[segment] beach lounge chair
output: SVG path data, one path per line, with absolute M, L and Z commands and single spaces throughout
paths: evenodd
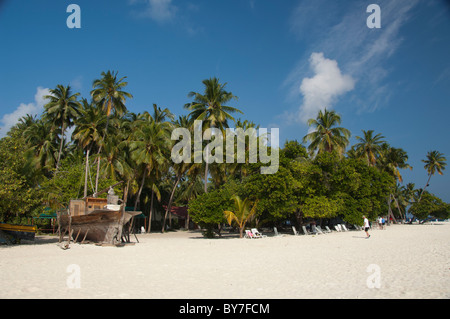
M 359 230 L 358 231 L 362 230 L 361 226 L 354 224 L 354 225 L 355 230 Z
M 306 235 L 309 235 L 314 234 L 309 232 L 308 231 L 305 226 L 302 226 L 303 233 Z
M 251 231 L 256 238 L 263 238 L 268 236 L 264 235 L 257 230 L 256 228 L 252 228 Z
M 324 232 L 329 233 L 333 232 L 332 231 L 328 226 L 325 226 L 325 228 Z
M 341 226 L 344 231 L 348 231 L 348 230 L 344 224 L 341 224 Z
M 275 237 L 279 237 L 284 235 L 278 233 L 278 231 L 276 227 L 274 227 L 274 231 Z
M 311 224 L 311 233 L 314 234 L 319 235 L 324 233 L 318 230 L 320 229 L 316 228 L 319 226 L 317 226 L 313 224 L 312 226 Z
M 337 232 L 341 232 L 341 229 L 339 224 L 335 225 L 334 227 Z
M 299 234 L 294 226 L 292 226 L 292 229 L 294 233 L 294 235 L 297 235 L 295 236 L 299 235 Z
M 272 228 L 274 229 L 274 232 L 275 236 L 279 236 L 279 234 L 276 227 Z
M 320 226 L 316 226 L 316 229 L 319 234 L 325 234 L 326 231 L 323 231 Z
M 254 239 L 255 237 L 251 231 L 249 230 L 245 230 L 245 235 L 244 237 L 248 239 Z

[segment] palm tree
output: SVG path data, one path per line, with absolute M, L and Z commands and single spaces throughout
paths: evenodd
M 360 157 L 365 158 L 369 166 L 375 166 L 377 160 L 382 154 L 382 144 L 384 143 L 383 136 L 380 134 L 373 135 L 374 131 L 370 130 L 366 131 L 362 130 L 364 137 L 356 136 L 356 139 L 360 142 L 353 146 L 355 150 Z
M 167 152 L 170 148 L 170 137 L 168 128 L 169 124 L 168 122 L 157 123 L 146 111 L 144 114 L 140 116 L 140 119 L 133 134 L 132 140 L 129 145 L 132 159 L 134 160 L 137 165 L 142 165 L 144 169 L 142 174 L 142 178 L 135 205 L 137 207 L 146 179 L 152 171 L 160 168 L 168 158 Z
M 154 121 L 157 123 L 161 123 L 165 121 L 166 119 L 167 118 L 172 121 L 174 120 L 174 116 L 170 111 L 168 108 L 162 109 L 155 104 L 153 104 L 153 110 L 154 108 L 153 116 L 152 116 Z
M 106 123 L 106 117 L 102 111 L 93 103 L 88 103 L 86 99 L 82 99 L 83 108 L 81 110 L 81 116 L 75 121 L 76 127 L 72 135 L 73 140 L 86 152 L 85 175 L 84 197 L 87 197 L 87 185 L 89 170 L 89 155 L 93 147 L 97 146 L 98 150 L 102 141 L 102 133 L 104 130 Z
M 35 115 L 26 114 L 26 115 L 20 118 L 17 124 L 13 127 L 10 129 L 15 129 L 22 133 L 28 128 L 38 122 L 37 116 Z
M 124 181 L 123 201 L 123 205 L 127 206 L 128 193 L 135 175 L 135 171 L 133 168 L 133 162 L 130 157 L 129 146 L 129 142 L 122 137 L 122 134 L 109 134 L 103 144 L 104 152 L 104 157 L 105 159 L 102 164 L 101 171 L 103 177 L 112 179 L 118 181 Z
M 94 80 L 93 85 L 93 90 L 91 91 L 91 95 L 94 101 L 100 104 L 104 109 L 108 118 L 109 118 L 112 113 L 116 113 L 118 116 L 122 115 L 126 112 L 126 108 L 125 103 L 126 98 L 132 98 L 133 96 L 129 93 L 122 90 L 129 82 L 122 82 L 127 77 L 123 77 L 119 79 L 117 77 L 118 72 L 109 71 L 107 72 L 102 72 L 101 74 L 102 78 Z
M 392 196 L 394 200 L 394 205 L 398 208 L 400 215 L 404 219 L 406 219 L 406 208 L 414 202 L 414 188 L 415 184 L 409 183 L 405 186 L 400 186 L 398 183 L 394 189 Z
M 172 179 L 169 175 L 169 182 L 175 180 L 170 195 L 168 205 L 167 205 L 163 221 L 162 232 L 164 232 L 167 218 L 171 209 L 174 198 L 175 193 L 179 185 L 183 178 L 186 174 L 190 174 L 191 178 L 198 176 L 198 171 L 200 167 L 198 163 L 181 162 L 177 164 L 173 163 L 168 173 L 172 173 Z M 188 120 L 188 118 L 184 116 L 180 116 L 173 124 L 174 127 L 185 128 L 189 130 L 191 137 L 194 133 L 194 127 L 192 122 Z M 192 151 L 191 154 L 192 157 Z
M 101 105 L 106 113 L 107 118 L 103 140 L 108 132 L 108 128 L 111 114 L 114 113 L 119 116 L 124 114 L 126 112 L 125 99 L 134 97 L 129 93 L 122 90 L 129 83 L 122 81 L 127 77 L 123 77 L 119 79 L 117 77 L 118 72 L 109 71 L 101 73 L 102 78 L 94 80 L 93 85 L 93 89 L 91 93 L 93 100 Z M 96 183 L 95 188 L 95 194 L 97 191 L 101 157 L 98 156 Z M 101 146 L 98 152 L 99 156 L 101 152 Z
M 77 100 L 79 93 L 72 94 L 70 86 L 65 87 L 61 85 L 56 85 L 58 86 L 54 89 L 49 90 L 50 94 L 43 97 L 51 101 L 44 106 L 45 110 L 44 113 L 46 118 L 54 124 L 59 126 L 61 130 L 61 139 L 56 164 L 56 174 L 58 170 L 65 137 L 66 128 L 72 126 L 73 122 L 79 115 L 80 104 Z
M 196 198 L 203 193 L 203 182 L 201 176 L 197 171 L 195 166 L 191 166 L 187 174 L 187 178 L 183 180 L 180 186 L 180 194 L 178 197 L 177 201 L 182 203 L 185 207 L 190 201 Z M 190 217 L 188 212 L 185 224 L 185 228 L 189 230 L 189 221 Z
M 349 139 L 351 134 L 349 130 L 342 127 L 335 127 L 341 124 L 341 117 L 334 111 L 328 111 L 325 107 L 324 111 L 320 110 L 316 119 L 309 119 L 307 123 L 311 127 L 315 127 L 314 131 L 306 135 L 303 139 L 303 143 L 310 142 L 308 149 L 311 154 L 315 153 L 328 152 L 330 153 L 335 150 L 341 155 L 342 155 L 349 142 Z
M 443 175 L 443 169 L 444 171 L 447 164 L 443 153 L 437 152 L 439 151 L 433 150 L 435 151 L 429 151 L 427 154 L 427 159 L 421 161 L 426 164 L 425 165 L 424 167 L 427 171 L 429 176 L 427 182 L 425 186 L 422 190 L 419 197 L 418 202 L 420 202 L 423 193 L 428 186 L 431 178 L 436 172 L 440 175 Z
M 233 99 L 237 100 L 237 97 L 225 90 L 226 83 L 221 85 L 216 77 L 203 80 L 204 89 L 204 93 L 190 92 L 187 96 L 194 99 L 193 103 L 186 104 L 185 107 L 191 111 L 189 115 L 192 120 L 203 120 L 203 131 L 209 128 L 218 128 L 222 131 L 228 127 L 228 120 L 234 120 L 232 113 L 242 113 L 239 109 L 225 105 Z M 205 171 L 205 183 L 204 188 L 207 193 L 208 163 L 206 160 Z
M 174 174 L 175 183 L 174 184 L 171 191 L 168 204 L 166 208 L 165 215 L 163 221 L 162 228 L 162 232 L 166 231 L 165 230 L 166 221 L 172 205 L 175 193 L 180 182 L 183 176 L 186 174 L 190 167 L 190 165 L 191 164 L 182 162 L 178 164 L 174 164 L 172 167 Z
M 41 119 L 26 129 L 23 133 L 26 142 L 30 147 L 27 152 L 26 155 L 28 163 L 31 163 L 34 168 L 41 171 L 47 178 L 50 174 L 50 171 L 55 167 L 56 159 L 55 155 L 58 148 L 58 130 L 52 130 L 51 123 Z
M 105 161 L 103 162 L 101 168 L 102 176 L 106 178 L 110 178 L 117 181 L 124 180 L 124 177 L 128 177 L 125 179 L 131 181 L 133 174 L 133 172 L 128 159 L 128 152 L 125 152 L 124 149 L 127 145 L 127 141 L 123 141 L 116 135 L 110 134 L 112 135 L 108 136 L 103 146 L 104 150 L 104 154 Z
M 382 159 L 380 163 L 383 169 L 392 174 L 400 183 L 404 182 L 399 170 L 400 169 L 404 169 L 408 168 L 412 171 L 412 167 L 407 163 L 408 157 L 407 152 L 400 148 L 390 147 L 388 143 L 383 143 L 381 146 L 381 154 Z
M 224 211 L 225 216 L 229 225 L 231 226 L 232 222 L 235 221 L 239 228 L 240 238 L 242 238 L 244 229 L 246 224 L 250 219 L 254 217 L 255 213 L 256 213 L 257 201 L 252 206 L 252 202 L 247 198 L 243 201 L 238 195 L 234 195 L 232 198 L 234 202 L 235 210 L 234 212 L 230 211 Z
M 238 141 L 239 137 L 237 137 L 236 142 L 237 143 L 241 142 L 245 148 L 245 163 L 237 163 L 237 145 L 234 146 L 235 154 L 235 163 L 231 164 L 227 163 L 226 167 L 230 175 L 235 175 L 233 176 L 242 180 L 250 174 L 250 160 L 251 156 L 256 155 L 252 152 L 258 152 L 259 146 L 259 139 L 263 138 L 267 138 L 267 136 L 257 136 L 257 132 L 259 128 L 259 125 L 257 125 L 253 122 L 246 120 L 242 121 L 238 119 L 235 125 L 236 129 L 241 128 L 245 132 L 249 132 L 250 136 L 244 136 L 245 140 L 242 141 Z M 256 149 L 252 150 L 250 147 L 250 139 L 253 138 L 256 142 Z M 255 131 L 251 132 L 252 128 Z

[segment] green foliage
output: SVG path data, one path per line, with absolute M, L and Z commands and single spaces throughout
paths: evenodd
M 303 212 L 305 217 L 316 218 L 331 218 L 336 216 L 339 210 L 340 204 L 341 206 L 343 201 L 330 199 L 324 196 L 317 196 L 315 197 L 311 197 L 306 199 L 302 207 Z
M 192 220 L 203 228 L 212 230 L 215 225 L 226 222 L 224 211 L 231 210 L 233 209 L 233 202 L 231 199 L 233 193 L 230 187 L 223 187 L 198 196 L 198 197 L 190 201 L 188 205 L 188 212 Z
M 234 202 L 234 207 L 233 211 L 227 211 L 229 210 L 224 211 L 225 216 L 230 227 L 234 221 L 238 225 L 240 232 L 240 237 L 243 238 L 243 231 L 247 222 L 251 220 L 254 216 L 256 212 L 257 202 L 253 203 L 247 198 L 243 200 L 237 195 L 235 195 L 231 198 Z
M 421 219 L 426 219 L 430 215 L 436 218 L 440 218 L 445 219 L 450 218 L 450 204 L 444 202 L 439 198 L 432 194 L 428 192 L 424 192 L 420 202 L 414 202 L 411 206 L 409 212 L 413 214 L 416 218 Z
M 389 202 L 394 195 L 402 212 L 412 202 L 411 212 L 420 217 L 433 216 L 446 219 L 449 215 L 449 205 L 424 191 L 434 173 L 443 174 L 447 159 L 438 151 L 429 152 L 424 163 L 429 176 L 425 188 L 414 198 L 414 185 L 403 190 L 395 184 L 402 181 L 399 169 L 411 168 L 407 163 L 408 155 L 403 149 L 390 147 L 382 135 L 368 129 L 353 148 L 344 155 L 351 132 L 340 126 L 341 117 L 333 111 L 324 110 L 308 122 L 315 130 L 304 137 L 303 142 L 309 142 L 308 149 L 297 141 L 286 141 L 279 153 L 279 170 L 274 174 L 261 174 L 262 163 L 186 163 L 175 165 L 170 158 L 172 143 L 170 133 L 175 126 L 186 127 L 194 134 L 193 120 L 203 120 L 203 129 L 211 127 L 225 129 L 234 119 L 233 115 L 242 111 L 226 104 L 236 97 L 214 78 L 203 81 L 205 89 L 203 93 L 190 92 L 188 96 L 193 101 L 184 107 L 190 111 L 189 116 L 181 117 L 177 123 L 169 109 L 161 109 L 154 105 L 154 113 L 135 114 L 128 111 L 124 103 L 133 96 L 124 90 L 127 86 L 126 77 L 119 78 L 117 72 L 109 71 L 93 82 L 92 101 L 82 100 L 82 108 L 78 100 L 80 94 L 71 92 L 69 87 L 57 86 L 45 107 L 44 114 L 39 118 L 28 115 L 22 118 L 0 142 L 0 221 L 22 221 L 41 212 L 46 205 L 55 208 L 65 207 L 71 199 L 93 194 L 96 187 L 100 191 L 119 181 L 126 181 L 114 189 L 120 198 L 126 185 L 128 202 L 134 201 L 136 207 L 148 208 L 148 212 L 156 211 L 173 200 L 181 205 L 187 204 L 191 220 L 207 229 L 206 236 L 213 236 L 213 227 L 226 221 L 224 210 L 238 214 L 240 210 L 233 206 L 232 195 L 258 204 L 254 213 L 256 219 L 273 221 L 296 218 L 301 223 L 304 218 L 322 219 L 338 216 L 353 224 L 361 224 L 363 214 L 371 219 L 387 213 Z M 240 129 L 259 128 L 254 122 L 238 120 L 234 125 Z M 70 126 L 75 126 L 72 141 L 65 136 Z M 85 179 L 86 162 L 90 165 Z
M 284 167 L 280 167 L 277 173 L 264 175 L 262 174 L 254 174 L 245 179 L 243 183 L 243 198 L 249 198 L 254 201 L 259 200 L 257 211 L 259 216 L 262 212 L 267 211 L 273 218 L 287 218 L 289 214 L 293 213 L 297 204 L 295 193 L 295 190 L 301 186 L 299 182 L 294 178 L 289 170 Z
M 296 159 L 307 158 L 308 156 L 307 152 L 305 147 L 295 140 L 296 141 L 286 141 L 284 147 L 281 152 L 280 155 L 282 158 L 283 156 L 286 158 L 296 160 Z
M 41 192 L 38 188 L 29 185 L 26 174 L 24 170 L 25 162 L 23 155 L 25 152 L 24 142 L 20 135 L 13 132 L 14 133 L 0 140 L 0 221 L 5 222 L 26 223 L 27 213 L 30 213 L 39 205 Z
M 84 181 L 84 163 L 74 163 L 73 160 L 64 159 L 57 175 L 52 178 L 46 180 L 42 185 L 42 190 L 45 195 L 43 199 L 53 208 L 55 209 L 67 207 L 70 200 L 83 197 Z M 114 179 L 99 179 L 99 191 L 106 189 L 111 185 L 118 183 Z M 122 189 L 122 185 L 119 185 L 114 188 L 115 193 L 121 197 L 123 193 Z M 95 168 L 91 169 L 92 179 L 95 179 Z M 107 194 L 106 192 L 98 196 L 106 198 Z

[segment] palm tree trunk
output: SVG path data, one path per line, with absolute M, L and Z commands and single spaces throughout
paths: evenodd
M 60 160 L 63 146 L 64 141 L 65 137 L 65 121 L 62 126 L 62 135 L 61 139 L 60 146 L 58 154 L 56 166 L 56 170 L 55 175 L 57 174 L 59 167 Z
M 208 176 L 208 172 L 209 166 L 208 161 L 209 145 L 207 145 L 206 148 L 206 155 L 207 157 L 205 163 L 205 169 L 204 186 L 204 190 L 206 194 L 208 192 L 207 187 Z
M 98 155 L 97 162 L 97 169 L 96 173 L 95 188 L 94 197 L 96 196 L 98 189 L 99 174 L 100 168 L 100 163 L 101 159 L 100 154 L 102 148 L 100 145 L 100 148 L 97 154 Z
M 391 194 L 392 197 L 396 203 L 400 216 L 401 219 L 405 220 L 406 218 L 406 216 L 404 216 L 400 208 L 398 200 L 397 200 L 393 194 Z
M 90 146 L 86 152 L 85 172 L 85 177 L 84 194 L 84 198 L 88 197 L 87 196 L 87 188 L 88 180 L 89 162 L 89 155 L 91 147 Z
M 176 188 L 181 178 L 181 175 L 177 176 L 177 179 L 172 191 L 171 194 L 168 205 L 167 204 L 165 215 L 163 222 L 162 229 L 163 234 L 165 230 L 166 221 L 169 211 L 170 211 L 173 199 Z
M 146 173 L 147 173 L 147 167 L 145 167 L 142 180 L 141 185 L 139 189 L 135 203 L 134 209 L 136 212 L 137 208 L 137 207 L 140 202 L 140 197 L 144 186 Z
M 100 154 L 102 150 L 102 146 L 101 144 L 97 154 L 98 156 L 96 181 L 95 186 L 95 194 L 97 193 L 98 189 L 98 183 L 99 177 L 100 165 L 101 159 Z M 107 119 L 105 129 L 105 133 L 102 138 L 102 145 L 104 141 L 107 134 L 109 123 L 109 118 L 110 120 L 109 113 L 107 115 Z M 110 100 L 108 104 L 108 108 L 110 111 L 110 102 L 111 104 Z
M 243 227 L 239 227 L 239 230 L 240 238 L 243 238 L 244 227 L 242 226 Z
M 185 224 L 185 229 L 189 230 L 190 219 L 189 212 L 187 212 Z
M 425 186 L 422 190 L 419 197 L 418 202 L 418 204 L 421 200 L 423 194 L 426 188 L 428 187 L 430 179 L 431 179 L 432 174 L 429 174 L 429 177 Z
M 388 211 L 387 224 L 390 225 L 390 217 L 392 213 L 391 206 L 391 199 L 389 196 L 388 203 Z
M 151 229 L 152 214 L 153 208 L 153 206 L 154 192 L 152 188 L 151 201 L 149 216 L 149 219 L 147 232 L 150 233 Z

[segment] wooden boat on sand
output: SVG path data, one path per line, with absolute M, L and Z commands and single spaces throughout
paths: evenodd
M 71 200 L 69 204 L 69 209 L 58 213 L 59 231 L 59 241 L 63 242 L 65 234 L 69 234 L 69 243 L 71 239 L 77 242 L 85 243 L 86 241 L 103 244 L 117 245 L 125 241 L 129 241 L 130 223 L 133 217 L 142 213 L 135 211 L 126 211 L 123 205 L 117 205 L 118 199 L 114 194 L 109 193 L 107 199 L 90 197 L 80 200 Z
M 16 242 L 20 242 L 21 239 L 28 240 L 34 240 L 37 229 L 37 226 L 33 225 L 16 225 L 4 223 L 0 223 L 0 231 L 2 232 L 12 239 L 11 241 Z

